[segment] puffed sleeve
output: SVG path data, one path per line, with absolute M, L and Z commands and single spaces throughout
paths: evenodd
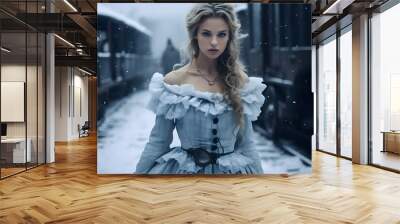
M 245 114 L 243 125 L 240 130 L 238 134 L 238 137 L 235 146 L 235 150 L 253 161 L 251 165 L 253 170 L 255 170 L 256 174 L 262 174 L 263 172 L 261 161 L 260 157 L 258 153 L 255 149 L 255 145 L 253 140 L 254 136 L 252 123 L 250 117 L 246 116 Z
M 264 93 L 263 92 L 267 86 L 264 84 L 262 79 L 257 77 L 249 77 L 249 80 L 241 91 L 241 93 L 240 93 L 243 105 L 243 112 L 248 116 L 249 116 L 251 121 L 255 121 L 258 117 L 261 112 L 261 108 L 264 103 L 265 99 L 265 98 L 262 93 Z
M 155 73 L 152 78 L 149 85 L 149 91 L 151 94 L 151 98 L 147 106 L 147 108 L 156 114 L 155 123 L 150 134 L 149 139 L 142 153 L 136 168 L 136 173 L 147 173 L 153 166 L 158 158 L 168 152 L 173 138 L 173 131 L 175 127 L 174 119 L 177 117 L 179 107 L 176 106 L 177 102 L 177 96 L 167 91 L 165 88 L 163 75 L 159 73 Z
M 237 140 L 235 146 L 235 150 L 251 160 L 252 161 L 251 168 L 255 173 L 259 174 L 263 173 L 261 162 L 259 155 L 255 148 L 255 145 L 253 141 L 254 136 L 252 122 L 252 121 L 256 121 L 261 111 L 261 107 L 263 104 L 265 99 L 262 93 L 267 86 L 261 82 L 264 81 L 260 78 L 254 77 L 249 77 L 249 80 L 241 91 L 241 97 L 243 105 L 243 109 L 244 114 L 243 121 L 243 125 L 239 131 Z
M 155 160 L 170 150 L 170 145 L 172 141 L 173 137 L 173 131 L 175 126 L 173 120 L 167 119 L 162 115 L 157 115 L 156 118 L 155 124 L 151 132 L 148 143 L 147 143 L 139 161 L 136 167 L 136 173 L 146 173 L 152 168 L 155 163 Z

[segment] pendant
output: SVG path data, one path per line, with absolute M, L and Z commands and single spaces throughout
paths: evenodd
M 209 85 L 211 85 L 209 86 L 215 85 L 216 81 L 211 81 L 207 80 Z

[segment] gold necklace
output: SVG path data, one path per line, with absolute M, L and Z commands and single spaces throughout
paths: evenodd
M 206 77 L 197 66 L 196 64 L 196 69 L 198 73 L 199 73 L 201 78 L 203 78 L 206 82 L 207 80 L 208 85 L 211 86 L 215 85 L 217 82 L 218 76 L 216 76 L 214 80 L 210 80 L 207 78 Z

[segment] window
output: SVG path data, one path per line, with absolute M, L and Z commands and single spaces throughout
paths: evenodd
M 351 26 L 349 26 L 348 29 L 345 29 L 340 37 L 340 150 L 341 156 L 352 158 L 352 37 Z
M 397 27 L 400 20 L 400 6 L 399 4 L 379 14 L 375 14 L 371 19 L 371 63 L 371 97 L 370 101 L 371 107 L 370 115 L 372 124 L 371 123 L 372 157 L 372 163 L 376 165 L 382 166 L 397 170 L 400 170 L 400 151 L 396 150 L 400 148 L 400 107 L 399 103 L 400 87 L 400 64 L 398 60 L 398 54 L 400 51 L 400 33 Z
M 333 36 L 324 43 L 319 46 L 318 51 L 318 115 L 319 119 L 318 126 L 318 149 L 324 151 L 332 153 L 336 153 L 336 90 L 336 36 Z

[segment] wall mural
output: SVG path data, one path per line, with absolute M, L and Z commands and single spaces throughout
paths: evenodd
M 311 89 L 311 10 L 308 4 L 289 4 L 203 3 L 199 4 L 185 3 L 99 3 L 98 8 L 98 122 L 98 174 L 291 174 L 311 172 L 311 136 L 313 132 L 313 97 Z

